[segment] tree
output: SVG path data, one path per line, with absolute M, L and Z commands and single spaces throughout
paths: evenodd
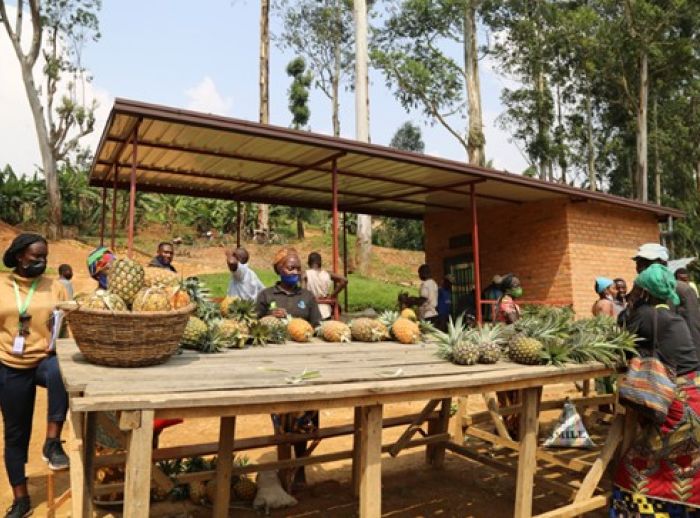
M 424 235 L 423 221 L 409 220 L 401 218 L 384 217 L 380 226 L 373 236 L 375 245 L 414 250 L 422 250 L 424 245 L 423 239 Z M 410 122 L 405 122 L 396 132 L 392 138 L 390 146 L 398 149 L 420 153 L 424 152 L 425 147 L 420 128 Z
M 477 13 L 481 0 L 403 0 L 388 17 L 383 27 L 377 31 L 372 56 L 375 65 L 383 71 L 388 85 L 393 89 L 395 96 L 407 111 L 419 109 L 428 117 L 443 126 L 465 149 L 470 163 L 483 166 L 485 162 L 485 142 L 483 128 L 478 59 L 477 30 Z M 458 127 L 451 116 L 464 114 L 466 104 L 469 123 L 466 135 L 463 129 Z M 455 44 L 459 45 L 463 58 L 461 62 L 456 61 L 446 48 Z
M 292 127 L 296 129 L 300 129 L 306 126 L 310 117 L 310 111 L 308 106 L 309 90 L 313 77 L 311 73 L 306 71 L 306 63 L 302 57 L 296 57 L 288 63 L 286 70 L 287 74 L 292 78 L 292 83 L 288 91 L 289 101 L 289 108 L 292 115 Z
M 331 101 L 333 133 L 336 137 L 340 135 L 339 94 L 343 76 L 351 73 L 354 59 L 352 52 L 354 41 L 352 22 L 352 11 L 347 0 L 281 0 L 278 11 L 283 22 L 284 29 L 278 40 L 280 46 L 285 49 L 291 49 L 295 54 L 305 57 L 314 76 L 314 85 Z
M 354 0 L 355 34 L 355 102 L 356 124 L 356 139 L 362 142 L 369 142 L 369 109 L 368 80 L 368 54 L 367 39 L 368 35 L 367 8 L 365 0 Z M 360 274 L 367 275 L 370 269 L 372 245 L 372 220 L 370 215 L 357 214 L 356 264 Z
M 420 128 L 409 121 L 406 121 L 395 133 L 389 145 L 394 148 L 421 153 L 424 153 L 425 144 L 424 144 Z
M 0 0 L 0 18 L 10 40 L 19 64 L 27 98 L 32 113 L 38 140 L 48 199 L 47 232 L 49 238 L 62 237 L 62 218 L 61 195 L 58 177 L 58 164 L 77 148 L 81 138 L 93 131 L 95 102 L 87 106 L 77 100 L 77 78 L 85 79 L 80 59 L 82 47 L 89 40 L 95 41 L 100 37 L 97 13 L 101 6 L 100 0 L 73 0 L 47 1 L 42 5 L 41 0 L 29 0 L 29 13 L 31 18 L 32 36 L 28 50 L 22 48 L 22 37 L 24 10 L 24 0 L 18 0 L 16 7 L 17 14 L 14 26 L 8 18 L 5 0 Z M 34 75 L 41 54 L 43 58 L 43 87 L 37 86 Z M 65 75 L 72 78 L 68 85 L 67 92 L 57 101 L 58 90 Z
M 269 45 L 270 41 L 269 30 L 269 14 L 270 0 L 260 0 L 261 13 L 260 16 L 260 35 L 259 70 L 260 105 L 259 116 L 259 121 L 264 124 L 269 124 Z M 258 209 L 258 226 L 261 230 L 265 231 L 269 230 L 269 206 L 266 204 L 259 204 Z

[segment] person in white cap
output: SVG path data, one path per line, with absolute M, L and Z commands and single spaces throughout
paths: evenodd
M 645 243 L 639 247 L 633 259 L 636 264 L 636 270 L 638 274 L 643 271 L 651 265 L 656 263 L 660 264 L 667 265 L 669 258 L 668 249 L 663 245 L 656 243 Z
M 687 324 L 697 351 L 700 356 L 700 304 L 697 296 L 688 283 L 681 281 L 676 281 L 676 291 L 681 302 L 675 307 L 676 312 L 683 317 Z M 668 249 L 664 246 L 657 243 L 647 243 L 640 246 L 633 258 L 636 264 L 637 273 L 641 273 L 651 265 L 656 263 L 667 265 L 669 258 Z

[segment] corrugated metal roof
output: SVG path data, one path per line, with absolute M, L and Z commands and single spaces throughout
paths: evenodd
M 116 178 L 117 188 L 128 189 L 133 157 L 132 137 L 137 128 L 136 176 L 138 191 L 166 193 L 324 209 L 331 210 L 331 181 L 333 160 L 337 161 L 339 184 L 339 210 L 349 212 L 417 218 L 431 211 L 460 210 L 469 205 L 470 187 L 474 184 L 480 205 L 516 204 L 559 197 L 598 201 L 654 213 L 660 218 L 684 216 L 681 211 L 604 194 L 474 166 L 463 163 L 330 136 L 122 99 L 116 99 L 104 131 L 90 173 L 90 185 L 113 187 Z

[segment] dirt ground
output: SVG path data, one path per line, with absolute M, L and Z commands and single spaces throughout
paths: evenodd
M 400 518 L 457 517 L 496 518 L 512 516 L 515 488 L 515 477 L 447 453 L 444 469 L 437 470 L 425 464 L 423 448 L 404 452 L 395 459 L 384 454 L 382 466 L 382 501 L 383 516 Z M 357 516 L 357 502 L 352 496 L 350 486 L 351 467 L 349 460 L 307 467 L 308 487 L 296 494 L 299 504 L 291 509 L 272 511 L 272 517 L 326 517 L 351 518 Z M 46 516 L 46 466 L 40 454 L 45 432 L 46 399 L 44 390 L 39 390 L 34 419 L 35 424 L 27 470 L 35 516 Z M 161 446 L 172 446 L 217 441 L 218 423 L 216 419 L 193 419 L 165 431 L 161 437 Z M 183 502 L 154 504 L 151 516 L 204 518 L 210 515 L 210 509 Z M 271 431 L 269 416 L 245 416 L 237 419 L 236 432 L 238 438 L 250 437 Z M 567 503 L 562 497 L 535 487 L 534 513 L 544 512 Z M 321 411 L 321 424 L 328 426 L 352 422 L 352 410 L 346 409 Z M 323 441 L 316 451 L 320 454 L 351 449 L 352 438 L 347 436 Z M 385 418 L 421 411 L 423 402 L 388 405 L 385 409 Z M 3 480 L 0 484 L 0 510 L 9 506 L 11 497 L 3 465 L 0 465 Z M 572 384 L 548 387 L 544 397 L 549 398 L 575 393 Z M 251 508 L 233 507 L 230 516 L 245 517 L 258 516 Z M 57 478 L 57 495 L 69 486 L 68 472 L 62 472 Z M 384 431 L 384 444 L 397 439 L 403 429 L 396 428 Z M 559 412 L 548 412 L 543 417 L 542 437 Z M 253 450 L 246 453 L 252 463 L 271 450 Z M 118 509 L 101 508 L 97 516 L 120 516 Z M 478 398 L 470 398 L 470 411 L 482 410 L 483 406 Z M 66 503 L 57 514 L 58 518 L 70 517 L 70 504 Z M 598 512 L 586 516 L 604 517 L 606 513 Z

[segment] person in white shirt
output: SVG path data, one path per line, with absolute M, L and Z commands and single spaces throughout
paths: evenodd
M 315 296 L 317 300 L 332 298 L 337 300 L 337 295 L 348 285 L 348 280 L 344 277 L 322 269 L 322 258 L 320 254 L 316 252 L 309 253 L 307 261 L 308 267 L 304 275 L 303 286 L 310 291 Z M 323 321 L 332 318 L 332 305 L 319 302 L 319 308 L 321 315 Z
M 61 264 L 58 269 L 59 276 L 59 280 L 63 285 L 65 287 L 68 298 L 72 300 L 74 296 L 74 291 L 72 283 L 73 274 L 72 267 L 67 264 Z
M 418 315 L 421 320 L 426 320 L 436 325 L 438 316 L 437 310 L 438 298 L 438 284 L 432 279 L 430 269 L 427 264 L 422 264 L 418 270 L 418 274 L 421 281 L 419 292 L 420 296 L 419 301 Z
M 249 255 L 245 248 L 240 247 L 233 250 L 226 250 L 226 256 L 228 268 L 231 272 L 231 278 L 226 295 L 239 297 L 243 300 L 256 301 L 258 294 L 266 288 L 259 279 L 256 273 L 248 267 Z

